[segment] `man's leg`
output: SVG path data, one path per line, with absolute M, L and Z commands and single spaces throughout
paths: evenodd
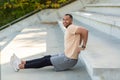
M 23 63 L 19 64 L 19 68 L 22 69 L 35 68 L 41 68 L 47 66 L 52 66 L 52 64 L 50 60 L 51 56 L 49 54 L 48 56 L 44 56 L 43 58 L 36 59 L 28 61 L 23 61 L 21 62 Z

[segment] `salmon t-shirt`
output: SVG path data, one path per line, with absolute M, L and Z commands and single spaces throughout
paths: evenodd
M 69 58 L 74 59 L 78 59 L 78 57 L 80 50 L 79 46 L 80 40 L 80 34 L 75 34 L 78 27 L 79 26 L 71 25 L 66 29 L 64 39 L 65 43 L 64 41 L 65 51 L 65 55 Z

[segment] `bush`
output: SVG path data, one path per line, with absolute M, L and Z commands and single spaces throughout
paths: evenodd
M 76 1 L 74 0 L 3 0 L 1 1 L 0 2 L 0 26 L 2 26 L 20 17 L 30 12 L 38 9 L 40 10 L 48 8 L 56 8 L 54 9 L 59 8 L 64 5 L 73 1 Z

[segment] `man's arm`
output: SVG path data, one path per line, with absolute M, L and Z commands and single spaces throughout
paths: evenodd
M 81 37 L 83 42 L 82 47 L 84 50 L 86 47 L 86 46 L 88 38 L 88 30 L 82 27 L 78 27 L 76 31 L 76 34 L 80 34 Z

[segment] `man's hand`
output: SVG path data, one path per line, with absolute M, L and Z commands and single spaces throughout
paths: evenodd
M 86 46 L 88 38 L 88 30 L 83 27 L 79 27 L 76 32 L 76 34 L 80 34 L 80 46 L 82 41 L 83 42 L 81 47 L 82 49 L 80 50 L 84 50 Z
M 79 46 L 80 50 L 85 50 L 86 47 L 84 46 Z

